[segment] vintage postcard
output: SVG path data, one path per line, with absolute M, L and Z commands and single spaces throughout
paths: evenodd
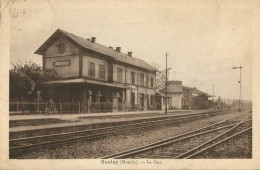
M 259 169 L 259 148 L 260 136 L 258 131 L 260 118 L 258 101 L 259 69 L 259 39 L 260 1 L 242 0 L 108 0 L 0 0 L 0 27 L 1 109 L 1 140 L 0 169 L 105 169 L 109 170 L 118 169 L 156 169 L 160 170 L 187 169 Z

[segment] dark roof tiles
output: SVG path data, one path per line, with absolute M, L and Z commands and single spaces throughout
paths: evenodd
M 118 61 L 129 64 L 135 66 L 152 71 L 156 71 L 156 68 L 145 62 L 144 61 L 134 57 L 131 57 L 126 54 L 121 53 L 109 47 L 104 46 L 90 41 L 81 37 L 77 36 L 73 34 L 60 29 L 58 29 L 54 34 L 57 32 L 60 32 L 64 34 L 80 46 L 86 49 L 87 49 L 100 53 L 104 55 L 109 56 Z M 41 46 L 36 52 L 41 49 Z M 43 43 L 42 47 L 44 45 Z

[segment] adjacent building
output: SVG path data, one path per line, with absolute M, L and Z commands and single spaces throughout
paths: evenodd
M 211 96 L 206 93 L 201 91 L 194 87 L 194 88 L 189 87 L 185 86 L 182 87 L 183 93 L 183 100 L 182 98 L 183 108 L 185 110 L 194 110 L 207 109 L 212 106 L 212 105 L 208 99 Z
M 42 94 L 44 99 L 52 98 L 54 102 L 71 103 L 80 103 L 81 109 L 80 107 L 81 112 L 110 112 L 128 110 L 148 110 L 155 109 L 155 89 L 156 69 L 144 61 L 134 57 L 131 51 L 127 54 L 121 53 L 121 47 L 111 48 L 96 43 L 96 38 L 86 39 L 67 32 L 60 29 L 58 29 L 41 45 L 35 53 L 42 56 L 43 69 L 55 69 L 59 77 L 57 80 L 52 80 L 45 83 L 45 87 Z M 72 106 L 70 105 L 63 105 L 63 111 L 70 110 Z
M 182 91 L 183 95 L 182 102 L 182 109 L 185 110 L 191 110 L 193 107 L 192 108 L 193 104 L 193 94 L 192 96 L 193 92 L 193 88 L 191 88 L 186 86 L 182 86 Z
M 182 81 L 167 81 L 167 93 L 168 91 L 167 97 L 169 97 L 169 103 L 168 108 L 171 109 L 175 109 L 173 110 L 179 109 L 177 110 L 182 109 L 182 99 L 183 95 L 182 90 Z M 164 88 L 160 90 L 161 93 L 165 94 L 165 88 Z
M 189 87 L 185 86 L 182 85 L 182 81 L 168 81 L 167 84 L 167 89 L 168 95 L 167 93 L 169 103 L 168 107 L 169 109 L 180 110 L 180 109 L 187 110 L 193 110 L 206 109 L 210 107 L 211 105 L 209 100 L 207 99 L 212 96 L 210 96 L 206 93 L 199 90 L 194 87 L 194 88 Z M 165 88 L 164 88 L 159 91 L 159 92 L 165 95 Z

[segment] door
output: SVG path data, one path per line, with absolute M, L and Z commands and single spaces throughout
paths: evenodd
M 141 94 L 140 99 L 140 103 L 141 107 L 144 107 L 144 94 Z

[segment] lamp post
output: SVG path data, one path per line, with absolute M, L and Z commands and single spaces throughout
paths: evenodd
M 241 77 L 241 69 L 244 68 L 240 65 L 239 67 L 233 67 L 233 69 L 240 69 L 240 80 L 237 82 L 240 84 L 240 88 L 239 101 L 239 107 L 238 112 L 241 112 L 241 84 L 242 84 L 241 80 L 242 82 Z

